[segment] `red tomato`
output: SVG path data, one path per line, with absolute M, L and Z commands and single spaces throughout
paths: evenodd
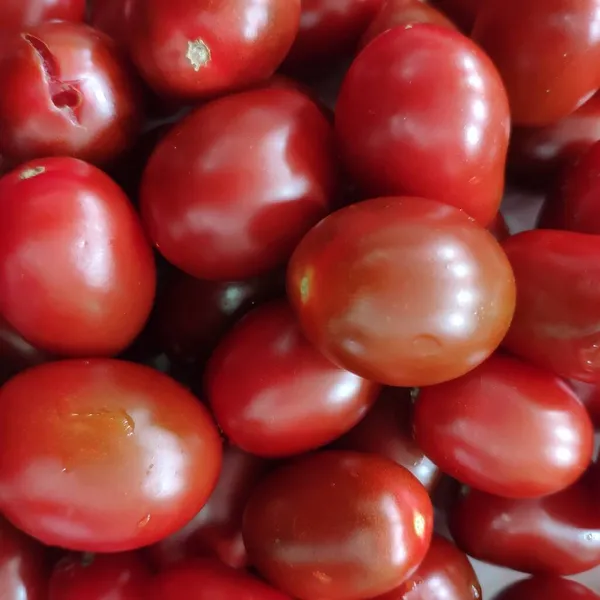
M 149 596 L 151 573 L 137 553 L 99 554 L 93 556 L 90 563 L 85 556 L 75 555 L 67 557 L 59 562 L 54 568 L 50 581 L 50 588 L 48 600 L 141 600 Z
M 155 287 L 155 269 L 152 253 L 134 209 L 118 186 L 103 173 L 90 165 L 72 158 L 52 158 L 30 162 L 0 179 L 0 311 L 11 325 L 34 346 L 54 353 L 66 355 L 108 355 L 117 353 L 129 345 L 142 328 L 151 310 Z
M 385 388 L 375 404 L 357 425 L 333 444 L 336 449 L 348 450 L 378 454 L 395 462 L 410 471 L 430 493 L 434 489 L 439 481 L 441 473 L 437 466 L 428 459 L 415 441 L 412 426 L 412 407 L 410 390 L 403 388 Z
M 204 105 L 174 127 L 159 144 L 149 162 L 142 182 L 141 203 L 142 214 L 151 237 L 163 255 L 177 267 L 198 278 L 216 280 L 245 279 L 284 264 L 303 235 L 330 210 L 336 186 L 336 168 L 331 126 L 318 107 L 306 95 L 291 89 L 271 88 L 250 91 L 228 96 Z
M 514 584 L 507 588 L 494 599 L 496 600 L 598 600 L 599 596 L 586 587 L 576 582 L 558 577 L 544 576 L 539 576 L 533 578 L 522 580 Z
M 93 27 L 108 34 L 114 40 L 123 48 L 127 47 L 130 34 L 130 26 L 129 19 L 133 11 L 135 0 L 91 0 L 91 7 L 90 22 Z
M 478 42 L 498 67 L 508 92 L 513 124 L 543 126 L 552 124 L 576 110 L 598 89 L 600 82 L 600 0 L 487 0 L 481 3 L 473 33 L 473 39 Z
M 193 98 L 215 95 L 255 83 L 270 77 L 286 56 L 297 34 L 300 16 L 300 0 L 134 0 L 129 21 L 129 48 L 140 73 L 157 92 L 169 96 Z
M 461 208 L 486 226 L 492 221 L 499 208 L 504 182 L 504 171 L 510 125 L 508 103 L 502 82 L 492 63 L 476 45 L 461 34 L 446 27 L 420 24 L 409 27 L 397 27 L 379 36 L 357 56 L 345 78 L 336 107 L 336 131 L 342 157 L 350 174 L 365 191 L 372 195 L 415 195 L 437 200 Z
M 17 526 L 47 544 L 88 552 L 119 552 L 154 543 L 179 529 L 193 517 L 205 503 L 216 483 L 221 463 L 221 441 L 208 412 L 195 397 L 169 377 L 144 366 L 108 359 L 62 361 L 39 366 L 18 375 L 0 389 L 0 510 Z
M 475 22 L 480 6 L 488 0 L 432 0 L 432 4 L 437 7 L 446 14 L 464 31 L 468 33 L 471 31 Z
M 501 342 L 510 323 L 515 303 L 514 279 L 506 257 L 493 237 L 462 212 L 437 202 L 420 198 L 401 197 L 370 200 L 346 207 L 325 219 L 308 234 L 296 249 L 288 269 L 288 294 L 308 338 L 333 362 L 366 378 L 390 385 L 407 387 L 429 385 L 458 377 L 481 363 Z
M 137 83 L 125 66 L 113 43 L 101 33 L 85 25 L 62 22 L 52 22 L 37 26 L 7 40 L 7 47 L 0 61 L 0 76 L 4 91 L 0 96 L 0 153 L 15 163 L 48 156 L 71 156 L 98 164 L 104 164 L 118 156 L 133 143 L 141 127 L 140 101 Z
M 426 490 L 406 469 L 383 457 L 359 453 L 328 451 L 305 456 L 267 476 L 256 488 L 250 498 L 244 515 L 243 536 L 251 561 L 266 578 L 283 591 L 300 600 L 323 598 L 330 600 L 359 600 L 387 592 L 395 588 L 413 572 L 424 558 L 431 540 L 433 512 Z
M 579 233 L 545 230 L 526 231 L 509 238 L 502 245 L 513 267 L 518 291 L 516 311 L 512 324 L 503 344 L 511 352 L 539 366 L 553 370 L 561 376 L 589 382 L 600 382 L 600 334 L 597 329 L 600 316 L 600 237 Z
M 560 491 L 579 479 L 592 460 L 594 445 L 593 426 L 585 408 L 568 385 L 552 373 L 512 358 L 496 355 L 462 377 L 442 384 L 421 389 L 415 409 L 414 428 L 417 442 L 427 455 L 446 473 L 464 483 L 491 494 L 517 498 L 539 497 Z
M 7 31 L 17 31 L 23 28 L 33 27 L 47 21 L 58 19 L 68 21 L 83 21 L 85 14 L 85 0 L 2 0 L 0 7 L 0 30 Z
M 449 514 L 450 531 L 459 548 L 474 558 L 527 573 L 567 575 L 583 572 L 600 564 L 600 514 L 586 481 L 582 481 L 557 494 L 535 499 L 506 499 L 474 490 L 470 490 L 461 496 Z

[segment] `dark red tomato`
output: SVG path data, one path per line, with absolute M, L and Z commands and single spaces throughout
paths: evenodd
M 537 230 L 520 233 L 507 239 L 502 245 L 513 267 L 518 291 L 516 311 L 512 324 L 503 344 L 511 352 L 539 366 L 553 370 L 562 376 L 588 382 L 600 382 L 600 333 L 597 328 L 600 315 L 600 237 L 581 233 L 546 230 Z
M 50 587 L 48 600 L 141 600 L 149 597 L 151 589 L 150 584 L 151 574 L 149 569 L 137 553 L 98 554 L 89 559 L 84 555 L 74 555 L 66 557 L 55 566 L 50 581 Z
M 504 183 L 504 172 L 510 125 L 508 103 L 502 82 L 492 63 L 476 45 L 458 32 L 440 26 L 418 24 L 410 27 L 397 27 L 379 36 L 357 56 L 345 78 L 336 107 L 336 129 L 341 155 L 351 176 L 370 195 L 415 195 L 437 200 L 461 208 L 485 226 L 491 222 L 499 209 Z
M 0 62 L 0 76 L 3 92 L 0 96 L 0 152 L 10 161 L 19 162 L 47 156 L 72 156 L 97 164 L 104 164 L 118 156 L 134 142 L 141 125 L 139 93 L 136 83 L 110 39 L 103 34 L 85 25 L 63 22 L 52 22 L 31 28 L 7 41 L 7 48 Z
M 214 95 L 247 86 L 270 77 L 286 56 L 298 31 L 300 16 L 300 0 L 177 0 L 134 0 L 129 22 L 130 28 L 129 47 L 137 67 L 150 86 L 163 95 L 186 98 L 196 98 Z
M 411 387 L 430 385 L 458 377 L 472 369 L 488 357 L 501 342 L 512 318 L 515 300 L 514 280 L 508 261 L 493 236 L 456 208 L 421 198 L 397 197 L 371 200 L 348 206 L 325 219 L 306 236 L 295 251 L 288 269 L 288 294 L 308 338 L 333 362 L 366 378 L 389 385 Z
M 160 574 L 153 581 L 154 594 L 151 600 L 291 600 L 288 596 L 246 573 L 232 569 L 215 561 L 195 559 L 187 561 Z
M 506 497 L 523 498 L 543 496 L 560 491 L 575 482 L 585 471 L 592 459 L 594 444 L 593 426 L 584 406 L 565 382 L 551 372 L 537 368 L 514 358 L 496 355 L 462 377 L 439 385 L 422 388 L 415 408 L 414 429 L 417 442 L 426 454 L 447 474 L 482 491 Z
M 503 215 L 499 211 L 492 223 L 488 227 L 488 231 L 500 242 L 508 238 L 510 234 L 509 229 Z
M 600 26 L 600 0 L 487 0 L 481 3 L 473 33 L 473 39 L 478 42 L 498 67 L 508 92 L 513 123 L 518 125 L 541 126 L 550 125 L 569 115 L 585 102 L 598 89 L 600 81 L 600 37 L 597 33 Z
M 141 197 L 142 214 L 151 237 L 165 258 L 184 271 L 198 278 L 213 280 L 245 279 L 284 264 L 303 235 L 329 211 L 336 190 L 337 174 L 332 129 L 319 107 L 307 96 L 293 89 L 272 88 L 254 90 L 228 96 L 204 105 L 175 126 L 159 144 L 149 162 L 142 182 Z
M 50 20 L 83 21 L 85 14 L 85 0 L 2 0 L 0 8 L 0 31 L 16 31 L 35 26 Z
M 249 496 L 260 477 L 264 475 L 270 465 L 268 461 L 246 453 L 232 445 L 227 445 L 224 450 L 222 467 L 217 485 L 207 502 L 194 519 L 177 532 L 147 549 L 147 554 L 151 561 L 159 570 L 192 557 L 212 557 L 234 568 L 242 568 L 248 566 L 248 559 L 242 538 L 242 519 L 245 506 Z
M 333 444 L 336 449 L 348 450 L 378 454 L 393 461 L 409 470 L 430 493 L 436 486 L 441 474 L 437 466 L 428 459 L 415 441 L 412 428 L 412 412 L 411 391 L 406 388 L 384 388 L 376 403 L 356 426 Z
M 92 0 L 91 7 L 90 21 L 91 25 L 97 29 L 106 33 L 123 48 L 127 47 L 130 34 L 130 28 L 129 19 L 133 10 L 135 0 Z
M 289 304 L 282 300 L 256 309 L 243 319 L 221 342 L 210 360 L 206 376 L 206 391 L 214 416 L 225 435 L 235 444 L 246 451 L 259 456 L 281 457 L 304 453 L 329 443 L 350 429 L 363 417 L 378 395 L 379 385 L 337 367 L 322 355 L 304 336 Z
M 472 29 L 476 19 L 479 8 L 486 0 L 432 0 L 432 4 L 449 16 L 464 32 L 469 33 Z
M 86 552 L 119 552 L 151 544 L 180 529 L 201 509 L 215 486 L 221 465 L 221 441 L 209 413 L 191 393 L 168 377 L 145 366 L 109 359 L 61 361 L 38 366 L 16 376 L 0 389 L 0 510 L 17 526 L 47 544 Z
M 482 596 L 481 587 L 468 557 L 453 544 L 435 533 L 432 539 L 431 545 L 425 558 L 414 574 L 394 590 L 377 598 L 376 600 L 481 600 Z
M 0 179 L 0 313 L 29 342 L 39 348 L 56 354 L 89 356 L 115 354 L 127 347 L 141 330 L 151 310 L 155 288 L 155 270 L 153 256 L 136 213 L 127 198 L 114 182 L 95 167 L 73 158 L 49 158 L 28 163 Z
M 257 487 L 251 496 L 244 515 L 243 532 L 244 540 L 251 561 L 264 576 L 280 589 L 300 600 L 323 598 L 330 600 L 360 600 L 388 592 L 404 581 L 422 561 L 428 549 L 432 533 L 433 509 L 426 491 L 414 476 L 402 467 L 380 456 L 350 452 L 328 451 L 305 456 L 267 476 Z
M 503 590 L 494 600 L 598 600 L 599 596 L 588 588 L 576 582 L 558 577 L 546 576 L 540 576 L 520 581 Z
M 535 499 L 507 499 L 474 490 L 467 491 L 459 499 L 449 514 L 450 531 L 459 548 L 474 558 L 497 565 L 529 573 L 543 573 L 566 575 L 583 572 L 600 564 L 600 515 L 597 502 L 593 500 L 586 482 L 581 481 L 557 494 Z
M 12 526 L 12 525 L 0 516 L 0 599 L 5 600 L 47 600 L 47 583 L 48 575 L 46 567 L 46 555 L 43 546 Z

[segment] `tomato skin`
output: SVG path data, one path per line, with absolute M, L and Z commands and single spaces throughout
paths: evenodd
M 0 30 L 5 31 L 17 31 L 25 27 L 32 27 L 47 21 L 61 19 L 59 20 L 79 22 L 84 20 L 85 12 L 85 0 L 3 0 L 0 9 Z
M 591 383 L 600 382 L 600 338 L 596 330 L 600 303 L 600 239 L 596 236 L 572 232 L 545 230 L 533 230 L 512 236 L 503 243 L 503 247 L 513 267 L 518 291 L 516 311 L 509 331 L 503 342 L 504 347 L 514 354 L 541 367 L 549 369 L 562 376 Z
M 271 88 L 244 92 L 219 99 L 202 106 L 173 128 L 159 144 L 149 162 L 142 181 L 141 198 L 142 215 L 151 238 L 167 260 L 190 275 L 206 280 L 228 280 L 249 278 L 285 264 L 297 243 L 310 228 L 329 212 L 336 188 L 337 178 L 332 128 L 319 108 L 307 96 L 293 89 Z
M 519 581 L 502 591 L 494 600 L 598 600 L 598 595 L 588 588 L 576 582 L 558 577 L 549 577 L 539 576 L 528 579 Z
M 40 349 L 62 355 L 113 355 L 126 348 L 141 330 L 150 312 L 154 296 L 156 276 L 153 255 L 135 211 L 124 194 L 113 181 L 95 167 L 72 158 L 47 158 L 26 164 L 0 179 L 0 311 L 11 325 L 29 342 Z
M 306 455 L 270 474 L 257 485 L 246 506 L 243 525 L 243 536 L 250 559 L 262 575 L 283 591 L 300 600 L 327 598 L 331 600 L 359 600 L 387 592 L 396 587 L 417 568 L 425 556 L 431 540 L 433 511 L 427 492 L 407 470 L 380 456 L 348 452 L 328 451 Z
M 341 156 L 349 173 L 368 195 L 415 195 L 437 200 L 460 208 L 486 226 L 493 220 L 499 208 L 504 182 L 504 173 L 510 125 L 508 102 L 500 77 L 492 63 L 473 42 L 450 28 L 418 23 L 409 27 L 397 27 L 379 36 L 357 56 L 345 77 L 336 107 L 336 130 Z
M 86 552 L 120 552 L 151 544 L 179 529 L 194 516 L 205 503 L 216 483 L 221 463 L 221 441 L 209 413 L 195 397 L 169 377 L 144 366 L 110 359 L 60 361 L 35 367 L 16 376 L 0 389 L 0 510 L 18 527 L 47 544 Z
M 295 250 L 288 268 L 288 295 L 307 337 L 333 362 L 367 379 L 394 386 L 415 387 L 434 384 L 460 376 L 487 358 L 502 340 L 511 320 L 515 299 L 514 279 L 507 260 L 494 238 L 461 211 L 434 201 L 420 198 L 398 197 L 369 200 L 343 208 L 325 219 L 310 231 Z

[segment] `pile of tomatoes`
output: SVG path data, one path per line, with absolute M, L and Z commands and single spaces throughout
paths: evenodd
M 483 600 L 598 600 L 600 589 L 600 463 L 595 463 L 594 437 L 600 414 L 600 0 L 93 0 L 1 0 L 0 15 L 0 594 L 2 600 Z M 518 572 L 499 583 L 482 563 Z M 515 216 L 535 211 L 544 202 L 537 223 Z

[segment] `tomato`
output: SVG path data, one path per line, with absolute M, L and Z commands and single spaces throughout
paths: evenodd
M 406 469 L 383 457 L 352 452 L 328 451 L 305 456 L 275 471 L 260 482 L 251 496 L 244 515 L 243 536 L 250 559 L 262 575 L 283 591 L 300 600 L 323 598 L 330 600 L 359 600 L 387 592 L 395 588 L 413 572 L 425 557 L 432 535 L 432 506 L 426 491 Z
M 565 377 L 590 382 L 600 382 L 600 336 L 596 328 L 600 313 L 600 237 L 579 233 L 545 230 L 525 231 L 509 238 L 502 244 L 513 268 L 518 290 L 517 307 L 512 324 L 503 344 L 511 352 L 539 366 L 550 369 Z
M 459 548 L 474 558 L 527 573 L 567 575 L 583 572 L 600 564 L 600 515 L 597 509 L 597 503 L 592 499 L 587 481 L 582 481 L 556 494 L 534 499 L 507 499 L 470 489 L 461 497 L 449 514 L 450 531 Z
M 47 575 L 45 549 L 37 542 L 15 528 L 0 515 L 0 597 L 4 600 L 47 600 Z
M 441 473 L 437 466 L 432 463 L 415 441 L 412 428 L 412 407 L 410 390 L 403 388 L 385 388 L 366 416 L 353 429 L 334 442 L 333 448 L 378 454 L 395 462 L 411 472 L 430 493 L 434 489 L 439 481 Z
M 134 0 L 129 21 L 130 30 L 129 47 L 133 58 L 140 72 L 150 86 L 163 95 L 186 98 L 197 98 L 219 94 L 250 85 L 270 77 L 286 56 L 298 31 L 300 15 L 300 0 Z
M 468 33 L 472 30 L 474 24 L 480 7 L 486 0 L 433 0 L 432 4 L 437 7 L 451 18 L 456 24 L 460 26 L 462 30 Z
M 600 80 L 600 37 L 597 33 L 600 23 L 600 0 L 488 0 L 481 3 L 473 33 L 473 39 L 478 42 L 498 67 L 508 92 L 513 123 L 518 125 L 541 126 L 550 125 L 573 112 L 587 100 L 598 88 Z
M 452 207 L 420 198 L 399 197 L 370 200 L 344 208 L 325 219 L 309 232 L 295 251 L 288 268 L 288 294 L 308 338 L 333 362 L 363 377 L 389 385 L 408 387 L 430 385 L 458 377 L 481 363 L 499 345 L 510 323 L 515 303 L 514 279 L 506 257 L 493 237 L 462 212 Z
M 599 596 L 591 590 L 577 582 L 557 577 L 543 576 L 539 576 L 517 582 L 504 590 L 494 600 L 598 600 Z
M 152 253 L 137 216 L 123 192 L 103 173 L 90 165 L 72 158 L 48 158 L 23 165 L 0 180 L 0 311 L 9 323 L 29 342 L 38 348 L 62 355 L 108 355 L 117 353 L 129 345 L 142 328 L 151 310 L 155 287 L 155 269 Z
M 478 600 L 482 598 L 480 585 L 476 575 L 466 555 L 459 550 L 449 541 L 436 534 L 432 538 L 431 545 L 425 558 L 414 574 L 394 590 L 377 598 L 376 600 Z
M 329 212 L 336 187 L 336 168 L 332 128 L 318 106 L 302 93 L 291 89 L 271 88 L 254 90 L 228 96 L 203 105 L 173 128 L 159 144 L 146 167 L 141 190 L 141 210 L 148 232 L 161 253 L 173 264 L 189 274 L 202 279 L 221 280 L 243 279 L 263 273 L 284 264 L 305 232 Z
M 136 81 L 128 71 L 112 42 L 100 32 L 82 24 L 62 22 L 51 22 L 27 29 L 25 33 L 13 36 L 6 42 L 7 48 L 0 62 L 0 78 L 4 90 L 0 97 L 0 152 L 8 159 L 16 163 L 48 156 L 71 156 L 98 164 L 104 164 L 116 158 L 134 142 L 141 125 L 140 99 Z
M 407 27 L 397 27 L 379 36 L 358 55 L 345 77 L 336 108 L 336 131 L 341 155 L 350 174 L 369 195 L 415 195 L 437 200 L 463 209 L 485 226 L 493 220 L 499 208 L 504 182 L 504 172 L 510 125 L 508 103 L 501 79 L 491 62 L 473 42 L 450 28 L 424 24 Z
M 95 28 L 106 33 L 123 48 L 127 48 L 130 31 L 129 19 L 133 11 L 135 0 L 92 0 L 91 5 L 90 23 Z
M 33 27 L 47 21 L 58 19 L 68 21 L 83 21 L 85 14 L 85 0 L 3 0 L 0 7 L 0 30 L 5 32 L 9 30 L 16 31 L 26 27 Z
M 144 366 L 108 359 L 60 361 L 35 367 L 16 376 L 0 389 L 0 510 L 17 526 L 47 544 L 86 552 L 117 552 L 137 548 L 157 541 L 179 529 L 193 517 L 205 503 L 216 483 L 221 463 L 221 441 L 209 413 L 195 397 L 169 377 Z
M 74 555 L 66 557 L 55 566 L 50 581 L 49 600 L 140 600 L 147 597 L 150 592 L 150 571 L 138 554 L 132 552 L 115 554 L 95 555 L 89 560 L 86 556 Z

